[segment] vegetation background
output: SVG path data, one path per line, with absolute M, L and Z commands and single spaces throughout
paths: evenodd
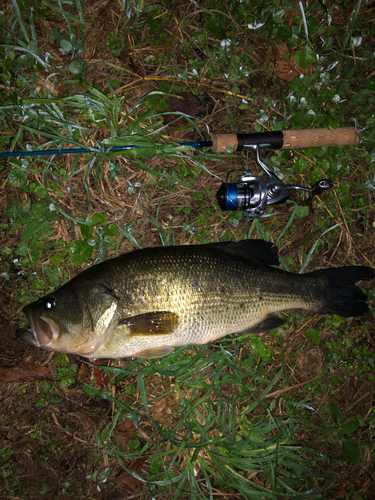
M 371 312 L 356 319 L 289 313 L 286 327 L 263 336 L 232 336 L 209 346 L 182 348 L 159 360 L 120 360 L 102 370 L 74 356 L 48 354 L 14 340 L 16 328 L 25 325 L 22 305 L 58 287 L 87 266 L 139 247 L 261 238 L 278 244 L 283 268 L 296 272 L 331 266 L 374 264 L 375 190 L 374 116 L 375 108 L 375 7 L 370 1 L 224 0 L 215 1 L 129 0 L 4 0 L 0 7 L 1 65 L 0 150 L 4 152 L 86 147 L 90 153 L 1 158 L 1 358 L 0 497 L 17 499 L 214 498 L 280 499 L 285 498 L 373 499 L 375 490 L 374 289 L 367 290 Z M 245 219 L 240 212 L 221 213 L 216 201 L 216 192 L 230 170 L 260 172 L 249 154 L 213 155 L 208 149 L 198 153 L 179 142 L 208 140 L 208 134 L 351 126 L 362 131 L 362 142 L 356 146 L 263 152 L 263 159 L 285 183 L 311 185 L 324 176 L 333 179 L 335 188 L 313 199 L 299 193 L 256 220 Z M 118 155 L 110 152 L 109 146 L 141 145 Z

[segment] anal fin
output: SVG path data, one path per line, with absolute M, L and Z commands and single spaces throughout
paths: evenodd
M 287 319 L 279 317 L 275 314 L 271 313 L 259 322 L 248 329 L 247 329 L 239 333 L 245 334 L 249 334 L 262 333 L 276 329 L 280 327 L 286 323 Z
M 173 351 L 174 347 L 168 346 L 158 346 L 160 347 L 151 348 L 136 352 L 134 356 L 135 356 L 139 358 L 156 358 L 161 357 L 167 355 L 171 352 Z

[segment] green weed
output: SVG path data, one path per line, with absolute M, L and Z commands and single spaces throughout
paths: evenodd
M 87 147 L 89 154 L 11 158 L 1 165 L 1 186 L 8 194 L 1 227 L 3 235 L 1 251 L 3 290 L 21 305 L 65 283 L 79 269 L 133 248 L 160 244 L 201 243 L 255 237 L 275 242 L 281 249 L 281 267 L 296 273 L 333 264 L 364 264 L 372 259 L 371 234 L 374 228 L 375 137 L 372 30 L 365 3 L 357 2 L 349 8 L 340 3 L 276 1 L 208 2 L 199 8 L 193 1 L 182 10 L 171 2 L 122 1 L 112 6 L 114 19 L 93 19 L 88 5 L 75 2 L 41 2 L 37 9 L 27 0 L 13 0 L 7 12 L 0 12 L 0 65 L 1 71 L 0 152 Z M 319 498 L 336 483 L 335 464 L 343 464 L 338 455 L 331 457 L 325 442 L 339 443 L 344 461 L 358 465 L 364 447 L 374 456 L 374 409 L 361 407 L 372 390 L 356 394 L 348 408 L 340 408 L 331 399 L 354 379 L 372 383 L 375 354 L 365 335 L 373 329 L 369 317 L 359 323 L 337 317 L 311 318 L 305 328 L 299 313 L 291 313 L 285 327 L 264 338 L 242 336 L 224 339 L 211 347 L 179 349 L 158 361 L 131 361 L 124 367 L 106 367 L 117 394 L 85 384 L 84 394 L 112 402 L 114 414 L 97 429 L 92 472 L 85 476 L 96 492 L 109 488 L 110 479 L 120 467 L 139 479 L 145 492 L 156 496 L 166 492 L 173 498 L 214 498 L 218 491 L 248 498 Z M 334 190 L 313 201 L 299 195 L 280 208 L 272 207 L 263 219 L 247 220 L 239 212 L 221 213 L 213 198 L 217 182 L 236 163 L 235 170 L 250 166 L 251 156 L 226 156 L 223 163 L 210 153 L 179 145 L 180 137 L 207 138 L 208 132 L 239 132 L 349 126 L 362 130 L 362 143 L 354 147 L 307 148 L 302 152 L 278 151 L 264 152 L 265 161 L 285 183 L 313 184 L 324 176 L 334 180 Z M 55 357 L 56 380 L 39 382 L 37 404 L 42 408 L 61 404 L 63 390 L 75 390 L 77 366 L 66 354 Z M 202 118 L 178 111 L 171 127 L 163 123 L 169 108 L 166 97 L 186 91 L 213 102 L 213 112 Z M 299 384 L 289 374 L 307 347 L 323 350 L 325 365 L 318 379 Z M 12 446 L 1 446 L 2 475 L 7 495 L 20 496 L 19 469 L 12 464 Z M 289 49 L 283 61 L 291 59 L 307 72 L 289 82 L 280 80 L 270 56 L 283 44 Z M 30 447 L 45 440 L 51 453 L 59 456 L 65 452 L 59 436 L 46 437 L 43 417 L 28 435 Z M 137 431 L 123 452 L 115 427 L 123 417 L 134 422 Z M 129 469 L 130 461 L 148 455 L 147 473 L 140 475 Z M 154 410 L 171 394 L 176 399 L 169 412 L 161 418 Z M 71 495 L 72 483 L 60 483 L 62 494 Z M 146 426 L 151 440 L 144 440 L 139 426 Z M 19 397 L 27 394 L 27 384 L 17 388 Z M 44 39 L 44 20 L 53 27 Z M 164 382 L 157 394 L 152 391 L 153 384 Z M 48 484 L 41 483 L 40 492 L 48 495 Z M 113 148 L 137 146 L 118 153 Z M 291 345 L 291 336 L 303 332 Z M 77 489 L 76 499 L 87 494 Z

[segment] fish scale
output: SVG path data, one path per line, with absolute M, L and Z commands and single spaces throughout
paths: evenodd
M 325 269 L 302 275 L 286 272 L 274 267 L 278 262 L 277 249 L 270 243 L 260 240 L 245 240 L 237 243 L 232 242 L 201 245 L 152 248 L 138 250 L 104 262 L 83 272 L 52 294 L 26 306 L 24 310 L 32 328 L 20 333 L 20 338 L 38 347 L 51 350 L 76 353 L 88 357 L 155 357 L 167 354 L 176 347 L 193 344 L 206 344 L 233 333 L 260 333 L 280 327 L 286 320 L 275 313 L 292 309 L 304 309 L 312 312 L 340 314 L 344 316 L 359 316 L 367 311 L 366 296 L 354 283 L 361 279 L 370 279 L 375 275 L 371 269 L 363 266 Z

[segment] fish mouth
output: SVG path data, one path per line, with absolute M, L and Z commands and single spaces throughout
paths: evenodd
M 15 333 L 17 339 L 30 345 L 32 345 L 38 347 L 35 339 L 33 330 L 30 328 L 24 329 L 17 329 Z
M 116 318 L 112 318 L 109 325 L 100 336 L 96 335 L 95 331 L 91 331 L 82 327 L 76 331 L 64 331 L 64 326 L 60 326 L 55 320 L 46 315 L 44 311 L 36 311 L 26 305 L 23 310 L 30 326 L 16 331 L 16 338 L 32 346 L 50 351 L 71 353 L 87 357 L 92 357 L 95 352 L 100 349 L 110 333 Z
M 29 328 L 17 330 L 16 334 L 18 339 L 36 347 L 44 348 L 48 348 L 50 343 L 58 338 L 60 334 L 60 329 L 57 323 L 53 319 L 43 316 L 33 316 L 30 311 L 26 309 L 24 312 L 30 324 Z

